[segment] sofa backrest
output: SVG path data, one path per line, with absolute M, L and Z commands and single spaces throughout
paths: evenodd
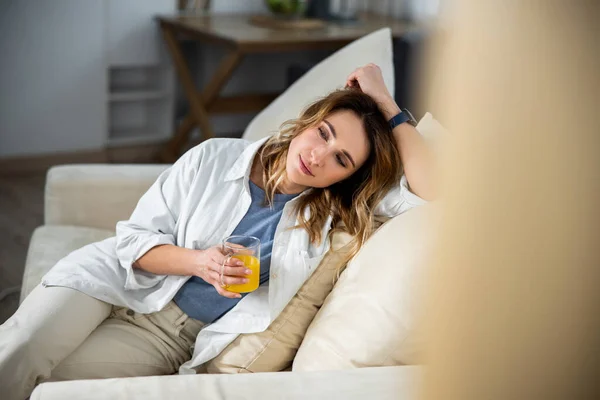
M 357 68 L 370 63 L 376 63 L 381 68 L 386 86 L 392 95 L 394 95 L 394 73 L 391 30 L 387 28 L 382 28 L 351 43 L 328 57 L 312 68 L 288 88 L 254 118 L 246 128 L 242 137 L 253 142 L 278 131 L 280 125 L 287 120 L 297 117 L 305 106 L 335 90 L 344 87 L 348 75 Z

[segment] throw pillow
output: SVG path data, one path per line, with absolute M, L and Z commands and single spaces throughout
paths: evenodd
M 344 267 L 342 263 L 344 257 L 347 253 L 346 245 L 350 239 L 350 235 L 343 233 L 337 233 L 333 237 L 332 247 L 325 255 L 317 268 L 279 315 L 264 332 L 248 334 L 242 334 L 214 359 L 205 364 L 205 372 L 210 373 L 269 372 L 281 371 L 291 366 L 294 357 L 313 318 L 334 286 L 338 270 Z
M 344 369 L 360 367 L 401 365 L 418 363 L 422 350 L 422 337 L 417 328 L 417 317 L 419 309 L 419 293 L 421 277 L 432 240 L 430 233 L 433 203 L 411 210 L 390 220 L 373 235 L 349 264 L 320 310 L 313 320 L 297 353 L 293 365 L 293 371 Z

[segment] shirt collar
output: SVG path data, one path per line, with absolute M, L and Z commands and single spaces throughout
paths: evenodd
M 247 146 L 234 163 L 232 167 L 226 175 L 224 181 L 230 181 L 238 179 L 245 177 L 249 175 L 253 160 L 255 155 L 263 144 L 270 138 L 270 136 L 252 143 L 248 146 Z
M 244 150 L 234 163 L 232 167 L 226 175 L 224 179 L 226 182 L 244 178 L 245 181 L 249 180 L 249 175 L 254 157 L 260 148 L 270 137 L 270 136 L 264 138 L 252 143 L 247 147 Z M 309 189 L 304 191 L 289 201 L 289 203 L 294 203 L 301 197 L 309 193 L 313 189 Z

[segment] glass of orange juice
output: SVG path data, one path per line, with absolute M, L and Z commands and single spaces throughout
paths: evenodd
M 250 269 L 252 273 L 246 277 L 249 281 L 243 284 L 227 285 L 225 288 L 229 291 L 239 293 L 246 293 L 251 292 L 257 289 L 260 283 L 260 240 L 254 236 L 238 235 L 232 235 L 223 240 L 223 251 L 230 257 L 238 259 L 242 261 L 246 268 Z

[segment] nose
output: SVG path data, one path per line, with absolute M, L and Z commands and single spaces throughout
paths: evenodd
M 324 146 L 317 146 L 311 150 L 311 162 L 312 164 L 317 166 L 321 166 L 324 161 L 326 156 L 327 150 Z

